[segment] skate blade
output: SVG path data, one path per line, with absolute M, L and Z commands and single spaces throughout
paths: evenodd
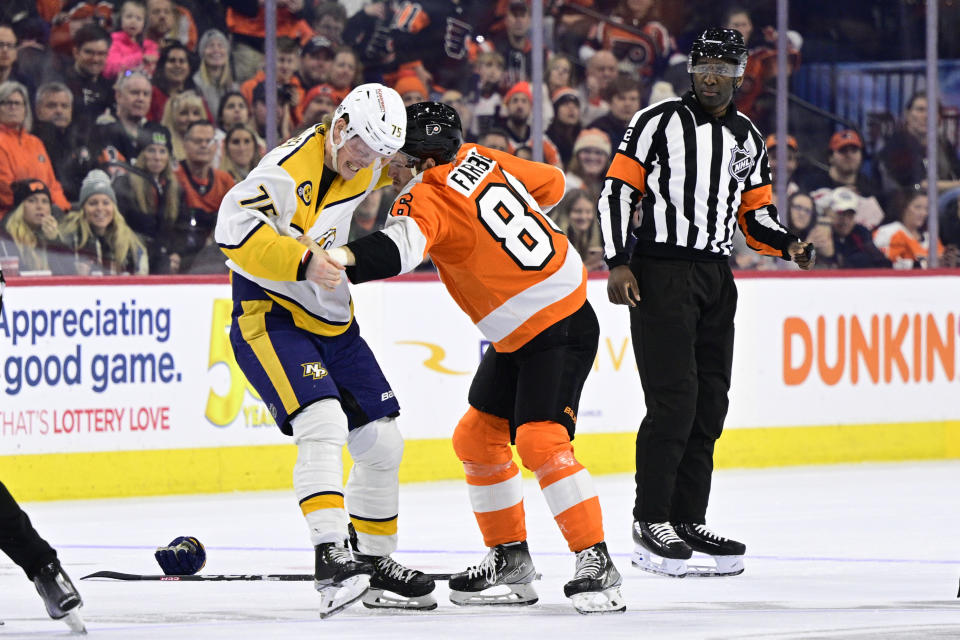
M 450 599 L 452 603 L 461 606 L 527 606 L 537 603 L 539 598 L 532 584 L 512 584 L 510 585 L 497 585 L 479 592 L 466 592 L 450 589 Z M 507 591 L 503 592 L 505 587 Z
M 380 589 L 370 589 L 361 597 L 364 607 L 372 609 L 411 610 L 420 611 L 426 611 L 436 609 L 439 605 L 432 594 L 426 594 L 422 596 L 407 597 Z
M 635 567 L 644 571 L 658 575 L 677 578 L 682 578 L 688 575 L 688 568 L 686 560 L 664 558 L 653 553 L 638 543 L 635 547 L 631 560 L 631 564 Z
M 743 556 L 708 556 L 706 557 L 714 561 L 715 565 L 708 565 L 692 564 L 688 566 L 688 577 L 728 577 L 742 574 L 744 570 Z
M 62 620 L 63 620 L 74 634 L 88 634 L 83 620 L 78 611 L 79 607 L 77 607 L 69 612 Z
M 370 576 L 366 574 L 361 574 L 344 579 L 339 583 L 317 588 L 321 595 L 320 618 L 324 619 L 335 615 L 351 605 L 361 599 L 368 589 Z
M 585 592 L 572 595 L 570 599 L 577 612 L 585 615 L 596 614 L 616 613 L 625 612 L 626 605 L 618 586 L 612 588 L 597 592 Z

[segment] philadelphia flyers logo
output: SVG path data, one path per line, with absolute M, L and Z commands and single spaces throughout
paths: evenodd
M 426 135 L 430 136 L 433 135 L 438 135 L 441 131 L 441 126 L 438 124 L 429 124 L 425 126 Z

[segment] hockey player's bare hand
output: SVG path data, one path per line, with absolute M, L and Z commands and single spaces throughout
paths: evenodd
M 640 300 L 639 287 L 636 279 L 628 265 L 621 265 L 612 268 L 608 277 L 608 283 L 607 288 L 609 301 L 614 304 L 622 304 L 636 307 Z
M 792 242 L 788 248 L 788 252 L 794 262 L 803 270 L 807 270 L 811 269 L 815 262 L 815 256 L 813 244 L 810 242 L 801 242 Z
M 312 239 L 306 236 L 299 236 L 298 241 L 309 249 L 313 256 L 306 268 L 305 279 L 312 282 L 325 289 L 331 291 L 336 289 L 342 278 L 341 273 L 346 268 L 334 259 Z

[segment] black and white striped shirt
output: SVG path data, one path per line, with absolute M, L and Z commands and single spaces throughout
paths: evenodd
M 787 246 L 798 239 L 780 224 L 772 200 L 771 178 L 766 150 L 762 137 L 751 121 L 731 106 L 723 117 L 713 118 L 702 109 L 691 91 L 682 97 L 656 103 L 636 113 L 632 119 L 607 172 L 598 204 L 605 258 L 610 268 L 629 263 L 626 242 L 632 212 L 640 201 L 640 222 L 633 232 L 637 239 L 636 254 L 697 260 L 725 260 L 730 256 L 735 226 L 739 224 L 750 247 L 763 254 L 788 258 Z

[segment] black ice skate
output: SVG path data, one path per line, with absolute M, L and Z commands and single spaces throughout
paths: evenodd
M 85 626 L 78 610 L 82 607 L 82 599 L 70 579 L 61 567 L 59 562 L 55 560 L 42 567 L 33 580 L 37 590 L 44 602 L 47 611 L 50 617 L 56 620 L 63 620 L 76 633 L 86 633 Z
M 422 572 L 404 567 L 388 556 L 375 556 L 357 555 L 357 560 L 371 565 L 375 568 L 370 580 L 369 589 L 363 596 L 364 607 L 373 608 L 424 610 L 432 610 L 438 606 L 435 598 L 431 595 L 435 588 L 435 582 Z
M 369 587 L 370 575 L 374 570 L 372 565 L 354 560 L 349 549 L 345 545 L 334 543 L 323 543 L 315 547 L 316 554 L 314 580 L 315 589 L 321 594 L 320 618 L 325 618 L 336 614 L 361 598 Z
M 634 521 L 632 532 L 635 545 L 632 560 L 633 566 L 655 574 L 681 578 L 688 574 L 687 560 L 692 557 L 692 548 L 680 538 L 669 522 L 655 523 Z
M 471 567 L 461 573 L 454 574 L 449 578 L 450 600 L 456 605 L 530 605 L 538 602 L 538 596 L 531 583 L 541 577 L 536 572 L 525 540 L 496 546 L 490 549 L 489 553 L 479 565 Z
M 576 556 L 576 570 L 574 578 L 564 585 L 564 593 L 572 602 L 575 609 L 581 614 L 622 612 L 627 609 L 619 588 L 622 578 L 612 562 L 604 542 L 600 543 L 578 552 Z
M 688 568 L 688 575 L 692 577 L 734 576 L 743 573 L 744 569 L 743 558 L 746 548 L 743 543 L 720 536 L 712 531 L 703 524 L 695 524 L 684 523 L 675 525 L 676 534 L 695 551 L 710 556 L 715 566 L 702 566 L 691 564 Z

